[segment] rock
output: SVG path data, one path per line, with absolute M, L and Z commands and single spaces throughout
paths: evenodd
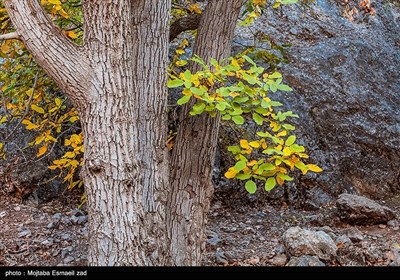
M 71 239 L 71 235 L 67 233 L 62 233 L 60 236 L 62 240 L 65 240 L 70 241 Z
M 55 227 L 55 223 L 51 222 L 48 224 L 47 224 L 46 228 L 51 229 Z
M 72 215 L 74 216 L 71 216 L 69 220 L 74 224 L 77 224 L 79 220 L 79 217 Z
M 351 241 L 356 243 L 364 240 L 364 237 L 361 231 L 356 228 L 352 228 L 354 227 L 343 230 L 343 233 L 347 235 L 350 239 Z
M 303 185 L 309 188 L 318 188 L 335 197 L 344 192 L 354 192 L 374 198 L 384 198 L 400 192 L 400 131 L 399 127 L 400 81 L 400 24 L 399 20 L 400 8 L 397 0 L 385 1 L 373 1 L 377 16 L 373 17 L 359 15 L 355 22 L 350 21 L 342 16 L 344 6 L 340 5 L 340 1 L 320 0 L 310 4 L 309 12 L 315 16 L 305 16 L 303 12 L 294 5 L 285 7 L 284 12 L 274 9 L 268 9 L 251 27 L 236 28 L 234 49 L 241 51 L 244 45 L 253 45 L 254 34 L 264 32 L 273 43 L 280 44 L 288 43 L 292 45 L 284 50 L 289 62 L 278 65 L 286 83 L 293 88 L 293 92 L 274 94 L 273 98 L 283 103 L 282 110 L 291 110 L 301 117 L 298 119 L 290 119 L 291 123 L 296 126 L 296 134 L 315 162 L 324 169 L 323 173 L 298 176 L 296 185 Z M 269 66 L 267 61 L 264 66 Z
M 399 224 L 397 220 L 391 220 L 387 222 L 387 225 L 393 228 L 395 228 L 399 226 Z
M 385 229 L 386 227 L 387 226 L 383 224 L 379 224 L 378 227 L 382 229 Z
M 78 219 L 77 224 L 81 225 L 82 224 L 86 223 L 88 220 L 88 216 L 84 215 L 85 216 L 79 216 Z
M 13 208 L 15 211 L 19 212 L 21 209 L 21 207 L 19 206 L 17 206 Z
M 70 262 L 74 261 L 74 257 L 70 256 L 69 256 L 65 258 L 63 262 L 66 264 L 70 263 Z
M 19 237 L 17 238 L 28 237 L 31 235 L 31 231 L 29 230 L 22 230 L 24 231 L 20 231 L 17 236 Z
M 325 264 L 319 260 L 316 256 L 303 255 L 299 257 L 292 257 L 286 266 L 325 266 Z
M 346 247 L 350 247 L 353 244 L 350 238 L 346 235 L 343 235 L 339 236 L 336 240 L 336 244 L 338 248 Z
M 1 212 L 0 213 L 0 218 L 2 218 L 6 216 L 7 215 L 7 211 L 3 211 Z
M 321 259 L 326 260 L 330 260 L 332 256 L 336 256 L 336 252 L 337 248 L 335 243 L 329 235 L 322 231 L 313 231 L 301 228 L 297 226 L 288 229 L 283 235 L 283 239 L 286 249 L 290 255 L 294 256 L 309 255 L 313 255 L 317 256 Z
M 83 211 L 77 208 L 73 209 L 72 209 L 71 213 L 72 215 L 77 217 L 82 216 L 84 216 L 85 215 Z
M 52 219 L 56 221 L 60 221 L 62 217 L 62 214 L 61 213 L 57 213 L 53 215 L 52 218 Z
M 64 259 L 67 255 L 69 252 L 70 251 L 66 248 L 63 248 L 61 251 L 61 258 L 63 258 Z
M 54 239 L 51 238 L 47 239 L 40 243 L 43 245 L 47 247 L 49 247 L 53 245 L 53 240 Z
M 279 254 L 272 258 L 271 263 L 272 265 L 277 266 L 284 266 L 286 264 L 287 260 L 287 256 L 284 254 Z
M 215 257 L 217 264 L 223 265 L 228 264 L 228 262 L 224 253 L 224 252 L 221 251 L 217 251 L 215 255 Z
M 221 240 L 218 235 L 217 233 L 210 231 L 208 231 L 207 234 L 208 239 L 207 240 L 207 244 L 213 247 L 216 247 Z
M 395 219 L 395 214 L 392 210 L 385 206 L 382 206 L 376 202 L 370 199 L 361 196 L 349 194 L 341 194 L 336 202 L 338 213 L 341 220 L 346 222 L 350 224 L 365 225 L 373 224 L 386 223 L 390 220 Z
M 394 244 L 391 251 L 393 255 L 393 260 L 391 264 L 389 265 L 392 266 L 400 266 L 400 244 Z

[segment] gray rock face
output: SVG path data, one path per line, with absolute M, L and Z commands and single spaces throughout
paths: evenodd
M 52 165 L 52 161 L 62 155 L 62 144 L 58 143 L 49 156 L 39 159 L 36 157 L 37 148 L 27 148 L 30 142 L 34 141 L 37 135 L 33 132 L 25 129 L 23 125 L 18 125 L 18 121 L 14 121 L 10 123 L 4 123 L 0 125 L 0 142 L 4 143 L 4 149 L 6 153 L 6 159 L 0 158 L 0 195 L 6 196 L 9 200 L 13 198 L 20 201 L 27 198 L 36 205 L 54 197 L 60 193 L 64 188 L 59 180 L 56 179 L 52 180 L 58 173 L 49 169 L 48 166 Z M 0 107 L 0 115 L 5 115 L 4 109 Z
M 288 262 L 286 266 L 324 266 L 326 265 L 317 258 L 318 257 L 305 255 L 304 256 L 296 257 L 292 257 L 290 261 Z
M 355 195 L 347 194 L 341 194 L 336 203 L 338 214 L 341 220 L 346 222 L 350 224 L 356 224 L 360 225 L 365 224 L 376 224 L 385 223 L 395 218 L 395 213 L 390 209 L 388 207 L 382 206 L 374 201 L 367 198 Z
M 299 114 L 300 118 L 292 120 L 297 128 L 298 139 L 305 143 L 313 161 L 323 168 L 324 172 L 316 175 L 311 174 L 299 179 L 302 186 L 320 188 L 329 193 L 336 196 L 344 191 L 355 192 L 374 198 L 382 198 L 400 191 L 400 70 L 400 7 L 392 1 L 374 1 L 375 17 L 359 15 L 354 22 L 342 17 L 341 1 L 331 0 L 317 0 L 310 10 L 306 12 L 294 5 L 284 7 L 282 12 L 270 10 L 254 24 L 253 29 L 265 32 L 273 42 L 293 44 L 285 50 L 290 63 L 282 66 L 282 72 L 287 83 L 295 90 L 291 93 L 270 95 L 282 102 L 285 110 L 291 110 Z M 244 28 L 237 31 L 236 40 L 238 49 L 240 44 L 251 45 L 253 36 Z
M 299 257 L 297 256 L 307 255 L 316 256 L 323 260 L 330 260 L 332 256 L 336 256 L 337 246 L 329 235 L 322 231 L 313 231 L 305 229 L 301 229 L 300 227 L 292 227 L 287 230 L 283 235 L 283 239 L 286 249 L 290 255 Z

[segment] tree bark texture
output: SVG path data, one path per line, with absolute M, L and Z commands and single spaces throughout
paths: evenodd
M 168 194 L 167 218 L 168 234 L 170 245 L 171 260 L 173 265 L 200 265 L 203 252 L 205 248 L 205 230 L 210 201 L 213 191 L 213 187 L 211 183 L 212 173 L 218 137 L 219 125 L 220 120 L 219 116 L 213 118 L 205 114 L 198 116 L 189 116 L 189 111 L 193 105 L 193 101 L 184 106 L 180 119 L 180 125 L 173 149 L 171 160 L 171 188 Z M 235 27 L 243 0 L 210 0 L 201 19 L 193 52 L 208 62 L 211 57 L 219 60 L 229 56 Z M 190 65 L 192 73 L 201 69 L 198 65 Z
M 167 124 L 166 119 L 166 68 L 168 57 L 168 23 L 170 11 L 170 1 L 152 0 L 82 1 L 85 23 L 84 46 L 77 46 L 68 40 L 52 23 L 40 6 L 37 0 L 17 1 L 6 0 L 5 4 L 18 33 L 39 64 L 74 102 L 80 113 L 85 145 L 83 178 L 88 197 L 89 221 L 89 264 L 110 266 L 119 265 L 163 265 L 167 263 L 168 249 L 166 235 L 165 207 L 169 173 L 166 143 Z

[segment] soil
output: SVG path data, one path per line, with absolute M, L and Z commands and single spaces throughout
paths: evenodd
M 378 266 L 398 265 L 396 261 L 400 239 L 399 218 L 385 225 L 361 226 L 351 226 L 340 222 L 335 216 L 335 206 L 331 205 L 318 210 L 310 211 L 290 207 L 285 204 L 273 206 L 267 203 L 263 205 L 247 204 L 232 206 L 225 205 L 222 200 L 214 200 L 211 207 L 207 231 L 208 238 L 207 249 L 203 262 L 205 266 L 285 266 L 290 258 L 285 249 L 282 238 L 283 233 L 290 227 L 297 226 L 313 230 L 322 230 L 329 234 L 336 242 L 338 247 L 337 256 L 326 262 L 326 266 L 347 266 L 351 265 Z M 14 203 L 0 200 L 0 266 L 87 266 L 87 217 L 84 209 L 76 209 L 79 201 L 70 197 L 60 197 L 46 203 L 36 206 L 29 203 Z M 389 207 L 395 211 L 398 218 L 400 213 L 400 196 L 380 203 Z M 362 240 L 351 241 L 347 242 L 343 235 L 356 228 L 362 233 Z

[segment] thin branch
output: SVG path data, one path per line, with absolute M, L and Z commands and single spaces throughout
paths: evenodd
M 25 111 L 17 125 L 14 128 L 7 136 L 5 139 L 6 142 L 14 133 L 21 124 L 27 115 L 29 111 L 31 103 L 33 99 L 34 93 L 36 89 L 39 77 L 40 71 L 40 69 L 39 68 L 35 76 L 31 94 L 29 97 L 27 106 L 25 109 Z
M 1 34 L 0 36 L 0 40 L 3 40 L 16 39 L 20 40 L 20 38 L 16 32 L 12 32 L 5 34 Z
M 190 30 L 194 30 L 198 28 L 202 15 L 198 14 L 190 14 L 190 15 L 179 19 L 172 23 L 170 27 L 170 36 L 169 38 L 170 42 L 176 38 L 178 37 L 178 35 L 185 31 Z

